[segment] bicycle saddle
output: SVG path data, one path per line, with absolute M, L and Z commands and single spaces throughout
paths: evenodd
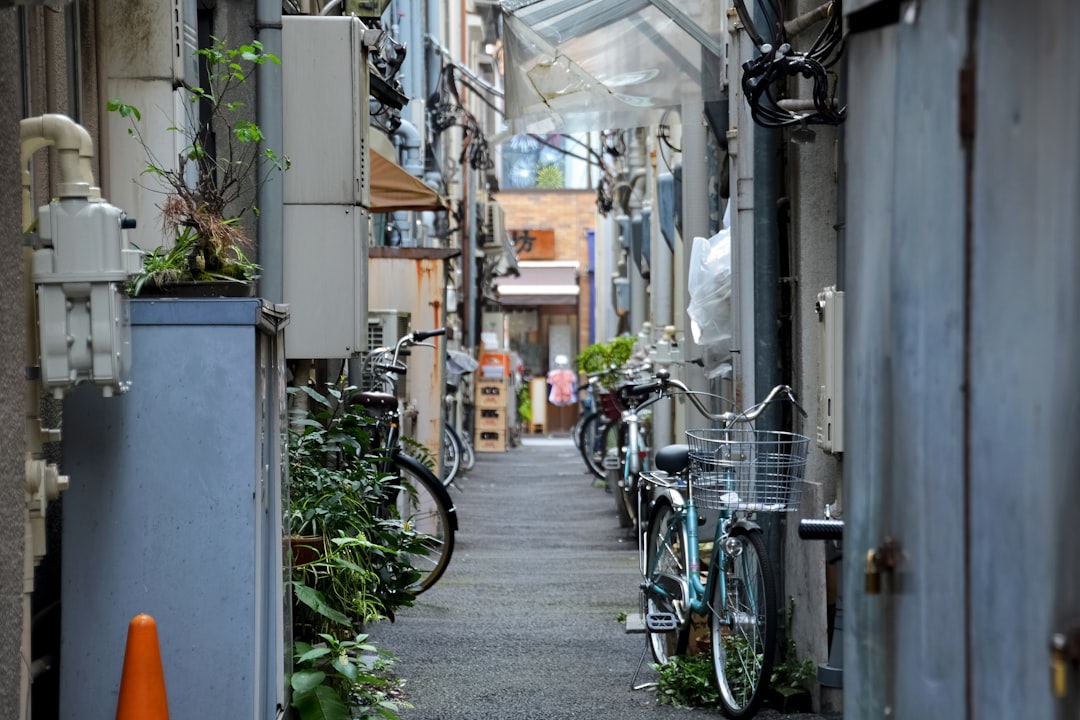
M 689 448 L 687 444 L 672 444 L 664 447 L 657 451 L 655 458 L 655 464 L 658 469 L 674 475 L 680 473 L 688 467 L 689 463 Z
M 370 409 L 386 411 L 396 409 L 398 404 L 398 400 L 396 396 L 388 393 L 371 391 L 354 393 L 350 398 L 349 402 L 354 405 L 358 405 Z

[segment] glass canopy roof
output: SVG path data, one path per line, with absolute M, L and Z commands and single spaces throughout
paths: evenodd
M 711 0 L 681 0 L 677 6 L 670 0 L 502 0 L 501 5 L 504 14 L 506 117 L 512 133 L 582 132 L 612 128 L 628 128 L 658 124 L 666 112 L 680 107 L 684 96 L 701 96 L 703 58 L 723 56 L 726 25 L 724 4 Z

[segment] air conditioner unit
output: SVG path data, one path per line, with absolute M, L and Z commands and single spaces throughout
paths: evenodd
M 817 445 L 830 454 L 843 452 L 843 384 L 844 374 L 843 351 L 843 337 L 844 293 L 829 285 L 818 294 L 815 308 L 819 322 L 818 340 L 819 386 L 817 436 Z
M 381 347 L 393 347 L 401 337 L 410 331 L 411 317 L 409 313 L 392 310 L 370 310 L 368 314 L 367 345 L 368 351 Z
M 377 390 L 382 389 L 377 376 L 367 364 L 367 360 L 372 350 L 385 347 L 393 348 L 400 338 L 409 332 L 411 322 L 409 313 L 392 310 L 369 311 L 367 325 L 367 350 L 361 353 L 363 371 L 357 385 L 367 390 Z M 406 377 L 398 377 L 395 388 L 397 397 L 402 399 L 406 397 Z

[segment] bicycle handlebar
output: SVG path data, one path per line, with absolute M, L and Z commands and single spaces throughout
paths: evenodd
M 414 331 L 412 334 L 413 339 L 417 344 L 431 337 L 442 336 L 446 334 L 446 328 L 439 328 L 429 331 Z
M 710 420 L 723 423 L 726 427 L 738 422 L 749 423 L 754 421 L 765 409 L 765 408 L 783 394 L 800 412 L 805 418 L 808 414 L 797 401 L 793 390 L 790 386 L 782 384 L 774 387 L 764 400 L 748 409 L 740 412 L 728 411 L 717 414 L 710 412 L 698 397 L 698 393 L 689 389 L 684 383 L 671 377 L 666 370 L 659 370 L 656 375 L 665 388 L 674 387 L 684 393 L 700 413 Z
M 843 533 L 844 521 L 832 519 L 801 519 L 799 525 L 798 534 L 801 539 L 808 540 L 838 540 L 842 539 Z

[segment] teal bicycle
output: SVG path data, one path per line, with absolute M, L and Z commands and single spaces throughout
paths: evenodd
M 754 429 L 751 423 L 776 399 L 786 397 L 806 416 L 788 385 L 775 386 L 764 401 L 744 412 L 709 413 L 698 393 L 658 373 L 667 393 L 685 394 L 705 417 L 720 424 L 718 428 L 687 431 L 687 444 L 667 446 L 655 454 L 656 471 L 641 474 L 653 497 L 647 531 L 639 543 L 640 566 L 643 578 L 640 595 L 649 647 L 656 662 L 662 665 L 687 650 L 693 615 L 707 617 L 714 672 L 724 713 L 733 719 L 753 717 L 763 700 L 775 660 L 777 627 L 780 620 L 775 571 L 768 557 L 760 526 L 754 521 L 757 513 L 795 511 L 801 494 L 809 438 L 794 433 Z M 717 514 L 712 542 L 701 546 L 698 535 L 700 510 L 714 510 Z

